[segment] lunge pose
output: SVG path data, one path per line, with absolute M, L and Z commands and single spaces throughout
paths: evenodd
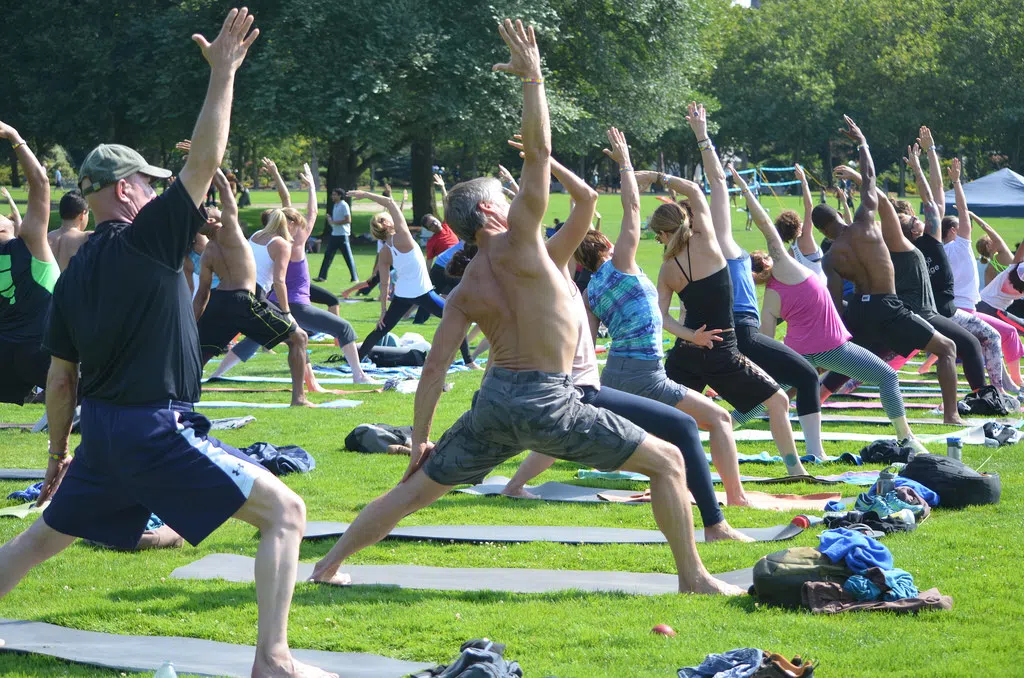
M 259 621 L 252 677 L 316 678 L 332 675 L 294 661 L 287 643 L 287 624 L 305 518 L 304 502 L 275 477 L 240 452 L 209 436 L 209 420 L 191 410 L 200 393 L 200 349 L 182 263 L 197 231 L 207 222 L 199 209 L 223 156 L 228 134 L 235 73 L 258 34 L 246 9 L 230 11 L 218 37 L 211 43 L 200 35 L 193 36 L 212 69 L 207 94 L 193 134 L 194 147 L 176 182 L 158 198 L 150 182 L 171 172 L 149 165 L 138 153 L 124 146 L 101 145 L 87 155 L 80 171 L 81 187 L 99 223 L 93 236 L 72 260 L 56 286 L 43 346 L 53 355 L 47 386 L 50 459 L 39 502 L 53 501 L 29 529 L 0 548 L 0 595 L 9 592 L 34 566 L 54 556 L 80 537 L 127 548 L 135 546 L 154 512 L 192 544 L 197 544 L 233 515 L 258 527 L 261 537 L 255 568 Z M 81 365 L 81 443 L 72 462 L 68 444 Z
M 462 241 L 480 248 L 448 301 L 416 394 L 414 433 L 409 468 L 399 485 L 364 509 L 332 550 L 315 566 L 313 581 L 344 584 L 350 579 L 338 571 L 344 559 L 385 537 L 402 518 L 436 500 L 457 484 L 479 481 L 496 465 L 526 449 L 608 470 L 620 468 L 641 472 L 651 477 L 652 506 L 656 521 L 667 538 L 677 564 L 680 592 L 740 594 L 741 590 L 713 578 L 702 565 L 693 538 L 692 514 L 686 497 L 683 462 L 678 450 L 616 415 L 581 402 L 570 373 L 580 333 L 569 282 L 548 255 L 541 234 L 550 181 L 550 130 L 539 55 L 533 30 L 507 20 L 498 29 L 513 54 L 510 62 L 494 68 L 522 77 L 524 94 L 522 140 L 525 157 L 519 192 L 509 206 L 497 178 L 474 179 L 451 188 L 446 218 Z M 471 407 L 434 446 L 428 437 L 447 369 L 472 320 L 478 322 L 491 343 L 491 364 Z
M 851 338 L 826 288 L 812 271 L 787 254 L 782 240 L 763 208 L 752 195 L 742 177 L 731 167 L 734 180 L 740 188 L 754 217 L 754 222 L 766 239 L 768 251 L 752 253 L 754 280 L 766 286 L 761 315 L 761 332 L 774 337 L 778 320 L 786 321 L 786 345 L 800 353 L 817 368 L 835 371 L 879 388 L 883 407 L 903 444 L 913 446 L 920 452 L 928 452 L 914 438 L 906 418 L 897 372 L 888 364 L 869 350 L 851 342 Z
M 919 348 L 939 355 L 938 367 L 946 423 L 963 423 L 957 412 L 957 382 L 955 364 L 956 346 L 923 318 L 909 309 L 897 294 L 893 260 L 889 255 L 889 250 L 921 255 L 903 235 L 895 210 L 886 197 L 877 190 L 873 161 L 865 136 L 851 118 L 845 115 L 846 127 L 842 132 L 857 143 L 863 175 L 861 185 L 861 202 L 852 224 L 843 223 L 834 209 L 827 205 L 817 205 L 812 212 L 813 224 L 833 243 L 823 260 L 823 268 L 828 280 L 828 287 L 836 308 L 842 307 L 843 280 L 849 280 L 855 284 L 855 293 L 847 308 L 845 322 L 857 343 L 875 352 L 891 349 L 904 356 Z M 874 220 L 877 212 L 881 218 L 881 226 Z

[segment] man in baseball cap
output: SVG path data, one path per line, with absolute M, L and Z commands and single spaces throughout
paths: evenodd
M 115 144 L 101 144 L 89 153 L 81 166 L 79 186 L 84 196 L 96 192 L 108 186 L 137 173 L 153 178 L 166 179 L 173 174 L 168 170 L 151 165 L 135 150 L 123 145 Z

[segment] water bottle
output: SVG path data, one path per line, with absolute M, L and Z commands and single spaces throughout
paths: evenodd
M 962 460 L 962 446 L 963 448 L 962 440 L 958 437 L 947 437 L 947 457 L 960 461 Z
M 876 492 L 878 496 L 884 497 L 890 492 L 896 491 L 894 481 L 895 475 L 892 471 L 892 467 L 891 466 L 880 472 L 876 485 Z
M 157 671 L 154 675 L 154 678 L 177 678 L 177 674 L 174 667 L 173 663 L 169 661 L 165 661 L 164 663 Z
M 792 519 L 791 523 L 796 526 L 806 529 L 812 526 L 818 525 L 824 523 L 824 518 L 816 516 L 806 515 L 801 514 Z

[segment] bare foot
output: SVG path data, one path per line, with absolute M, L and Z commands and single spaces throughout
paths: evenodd
M 967 424 L 959 415 L 954 413 L 955 414 L 945 414 L 943 418 L 944 423 L 950 425 L 966 426 Z
M 317 406 L 304 398 L 297 400 L 293 400 L 290 405 L 292 407 L 307 407 L 314 408 Z
M 710 542 L 728 540 L 732 540 L 740 542 L 752 542 L 757 541 L 753 538 L 740 532 L 731 526 L 724 519 L 715 525 L 704 528 L 704 542 Z
M 360 373 L 358 376 L 354 374 L 353 379 L 353 384 L 370 385 L 380 385 L 382 382 L 371 377 L 370 377 L 364 373 Z
M 389 445 L 386 450 L 386 453 L 390 455 L 398 455 L 411 456 L 411 448 L 407 446 L 403 445 L 393 444 L 395 445 Z
M 482 371 L 485 369 L 484 368 L 475 362 L 472 362 L 465 366 L 471 370 L 478 371 Z
M 688 590 L 684 588 L 682 584 L 680 586 L 680 593 L 687 593 L 717 595 L 736 596 L 744 595 L 748 592 L 744 589 L 717 579 L 706 573 L 704 577 L 699 580 Z
M 749 500 L 745 494 L 742 494 L 737 497 L 732 497 L 727 494 L 726 506 L 733 506 L 754 507 L 755 505 Z
M 523 487 L 516 489 L 510 489 L 507 487 L 500 493 L 504 496 L 528 499 L 539 499 L 540 497 L 528 491 Z
M 251 674 L 252 678 L 339 678 L 337 674 L 333 673 L 299 662 L 289 655 L 287 660 L 271 663 L 266 660 L 261 660 L 258 655 Z
M 352 583 L 351 576 L 345 573 L 338 572 L 336 567 L 332 569 L 322 566 L 318 563 L 314 568 L 314 570 L 309 579 L 310 582 L 340 586 L 350 586 Z

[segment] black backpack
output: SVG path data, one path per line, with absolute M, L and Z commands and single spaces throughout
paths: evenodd
M 957 460 L 941 455 L 918 455 L 905 467 L 901 470 L 900 475 L 915 481 L 939 494 L 940 506 L 944 508 L 960 508 L 971 505 L 995 504 L 999 502 L 1001 493 L 1001 482 L 998 474 L 985 474 L 979 473 Z
M 410 446 L 412 441 L 412 426 L 398 427 L 385 424 L 363 424 L 354 428 L 345 438 L 345 450 L 364 453 L 385 453 L 390 445 L 399 445 Z
M 994 386 L 989 385 L 967 395 L 958 403 L 958 410 L 961 415 L 1006 416 L 1010 411 L 1002 397 Z

